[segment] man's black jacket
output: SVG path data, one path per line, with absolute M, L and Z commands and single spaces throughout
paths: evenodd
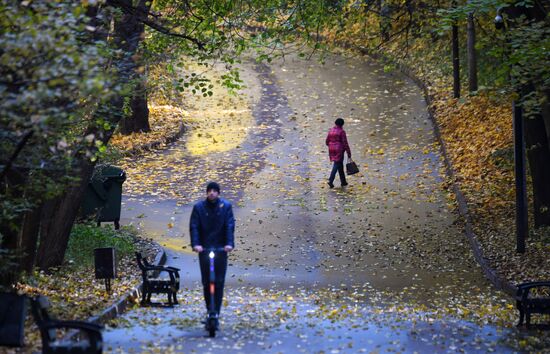
M 234 236 L 235 222 L 231 203 L 223 199 L 220 198 L 214 203 L 204 200 L 196 203 L 193 208 L 190 221 L 190 229 L 191 243 L 192 247 L 199 245 L 208 248 L 229 246 L 234 247 Z

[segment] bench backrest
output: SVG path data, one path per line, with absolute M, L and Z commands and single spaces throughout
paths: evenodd
M 546 299 L 550 298 L 550 286 L 544 285 L 540 286 L 534 287 L 524 290 L 529 292 L 528 293 L 529 298 L 546 298 Z
M 145 272 L 148 270 L 147 268 L 151 267 L 151 264 L 148 262 L 146 257 L 143 257 L 141 253 L 139 252 L 135 252 L 138 265 L 139 268 L 144 272 Z
M 524 283 L 517 285 L 516 300 L 521 301 L 525 301 L 529 299 L 550 299 L 550 281 L 538 281 L 536 282 L 530 282 Z

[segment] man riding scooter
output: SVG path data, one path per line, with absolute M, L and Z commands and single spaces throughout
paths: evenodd
M 228 259 L 227 254 L 233 250 L 234 246 L 234 236 L 235 222 L 231 203 L 219 197 L 220 191 L 219 183 L 211 182 L 207 185 L 206 192 L 207 196 L 205 200 L 200 201 L 195 204 L 192 211 L 190 221 L 190 230 L 191 244 L 194 251 L 198 253 L 201 272 L 201 276 L 207 313 L 207 319 L 213 315 L 212 310 L 215 312 L 216 320 L 219 316 L 223 298 L 223 291 Z M 214 260 L 215 274 L 214 286 L 215 284 L 214 304 L 211 308 L 210 281 L 210 263 L 209 252 L 205 252 L 208 250 L 213 249 L 224 250 L 216 255 Z

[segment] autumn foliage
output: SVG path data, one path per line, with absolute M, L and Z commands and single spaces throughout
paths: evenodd
M 442 99 L 434 102 L 434 106 L 441 129 L 454 168 L 457 173 L 457 181 L 465 192 L 476 193 L 476 197 L 468 202 L 485 207 L 481 210 L 490 210 L 498 206 L 509 206 L 513 201 L 514 194 L 510 187 L 513 183 L 513 174 L 511 169 L 499 167 L 498 163 L 502 154 L 511 151 L 512 139 L 511 105 L 507 102 L 496 102 L 486 95 L 472 96 L 462 102 L 452 99 Z

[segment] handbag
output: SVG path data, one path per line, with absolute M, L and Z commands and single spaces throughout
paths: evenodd
M 350 162 L 346 163 L 346 169 L 347 175 L 351 175 L 355 174 L 359 172 L 359 170 L 356 164 L 353 160 L 349 159 L 349 161 Z

